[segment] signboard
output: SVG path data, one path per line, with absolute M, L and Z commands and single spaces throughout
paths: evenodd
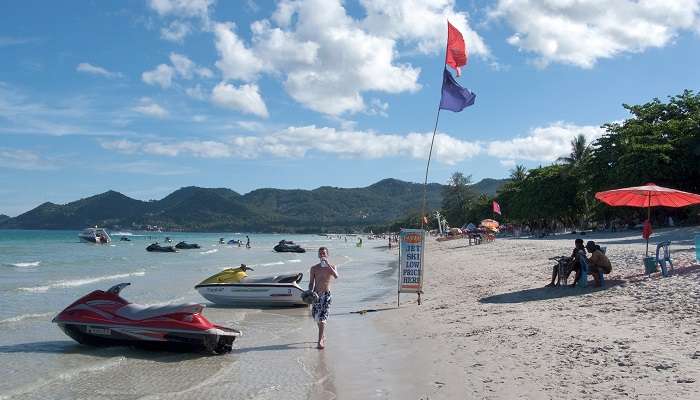
M 402 229 L 400 232 L 399 249 L 399 293 L 422 293 L 423 264 L 423 257 L 425 238 L 425 231 L 420 229 Z

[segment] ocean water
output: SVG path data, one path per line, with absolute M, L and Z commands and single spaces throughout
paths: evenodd
M 385 249 L 386 241 L 363 239 L 364 246 L 356 247 L 356 237 L 336 239 L 315 235 L 272 235 L 250 234 L 252 248 L 218 244 L 218 238 L 245 240 L 245 234 L 219 233 L 179 233 L 124 232 L 132 241 L 118 241 L 122 234 L 111 232 L 113 242 L 104 246 L 78 242 L 77 231 L 34 231 L 0 230 L 0 377 L 0 399 L 95 398 L 148 399 L 205 397 L 212 398 L 289 399 L 332 398 L 332 367 L 315 348 L 316 328 L 306 308 L 280 309 L 254 309 L 218 307 L 206 301 L 193 288 L 198 282 L 222 269 L 244 263 L 256 269 L 250 276 L 304 272 L 302 287 L 308 285 L 308 268 L 317 261 L 316 249 L 321 246 L 329 247 L 331 261 L 339 267 L 340 279 L 333 285 L 334 299 L 328 331 L 329 339 L 355 340 L 337 332 L 357 323 L 357 315 L 350 312 L 375 307 L 395 299 L 396 283 L 395 254 Z M 131 302 L 149 305 L 188 302 L 208 304 L 203 314 L 214 323 L 239 329 L 244 333 L 235 343 L 233 353 L 221 356 L 146 351 L 127 347 L 93 348 L 76 344 L 49 321 L 73 301 L 93 290 L 104 289 L 121 282 L 132 282 L 121 294 Z M 172 237 L 173 244 L 181 240 L 200 244 L 201 249 L 182 250 L 177 253 L 148 253 L 144 247 L 155 241 L 163 243 L 166 236 Z M 307 249 L 307 253 L 275 253 L 271 248 L 282 239 L 293 240 Z M 348 349 L 354 343 L 335 343 Z

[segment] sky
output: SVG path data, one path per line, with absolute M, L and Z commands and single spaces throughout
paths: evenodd
M 485 178 L 505 178 L 516 163 L 531 168 L 552 163 L 569 152 L 571 138 L 583 133 L 590 142 L 605 132 L 600 125 L 629 117 L 622 104 L 637 104 L 700 88 L 700 0 L 467 0 L 287 0 L 277 1 L 151 0 L 50 2 L 26 0 L 0 2 L 0 214 L 16 216 L 46 201 L 62 204 L 112 189 L 141 200 L 159 199 L 183 186 L 227 187 L 243 194 L 258 188 L 364 187 L 387 177 L 422 183 L 440 97 L 448 20 L 463 33 L 470 57 L 457 82 L 477 94 L 475 104 L 458 113 L 441 111 L 428 181 L 445 183 L 453 172 L 462 172 L 475 182 Z

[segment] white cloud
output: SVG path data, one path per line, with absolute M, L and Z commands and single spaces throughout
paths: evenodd
M 301 158 L 310 152 L 333 155 L 343 158 L 352 158 L 375 159 L 387 157 L 407 157 L 415 159 L 426 159 L 432 133 L 410 133 L 406 135 L 380 134 L 369 131 L 348 131 L 325 127 L 305 126 L 303 127 L 292 127 L 270 134 L 258 136 L 235 136 L 226 141 L 199 141 L 191 140 L 180 142 L 157 142 L 143 143 L 118 141 L 114 143 L 103 143 L 103 147 L 113 150 L 131 153 L 135 147 L 141 152 L 154 155 L 169 156 L 191 155 L 196 157 L 219 158 L 230 157 L 248 159 L 264 157 Z M 477 143 L 462 141 L 440 132 L 436 137 L 433 157 L 437 162 L 452 165 L 481 153 L 481 146 Z
M 221 82 L 212 91 L 212 101 L 216 104 L 223 107 L 243 112 L 244 113 L 257 115 L 261 117 L 268 117 L 268 112 L 265 104 L 259 93 L 258 85 L 254 84 L 245 84 L 239 87 Z
M 37 154 L 30 151 L 18 149 L 4 148 L 0 147 L 0 168 L 21 170 L 40 171 L 53 170 L 57 168 L 53 163 Z
M 245 45 L 234 32 L 235 24 L 231 23 L 218 23 L 214 25 L 214 31 L 216 38 L 216 48 L 219 54 L 220 58 L 215 65 L 222 73 L 224 79 L 234 79 L 246 81 L 254 80 L 263 67 L 260 58 L 249 49 Z
M 505 20 L 516 32 L 507 41 L 522 50 L 538 54 L 536 64 L 543 67 L 554 61 L 590 69 L 600 58 L 611 58 L 625 52 L 638 53 L 650 48 L 667 46 L 682 30 L 690 30 L 700 22 L 700 0 L 677 0 L 673 1 L 647 0 L 500 0 L 491 13 L 491 17 Z
M 385 0 L 360 0 L 367 11 L 367 17 L 361 22 L 370 32 L 392 38 L 406 41 L 415 44 L 418 51 L 425 54 L 432 53 L 439 53 L 444 51 L 447 28 L 446 21 L 448 20 L 463 34 L 469 54 L 490 57 L 490 51 L 483 40 L 470 26 L 468 22 L 468 13 L 455 11 L 455 0 L 413 0 L 407 1 Z
M 105 148 L 105 149 L 117 151 L 122 153 L 131 154 L 136 153 L 140 149 L 140 145 L 134 142 L 127 140 L 121 139 L 123 140 L 105 141 L 100 142 L 101 147 Z
M 211 6 L 215 3 L 215 0 L 149 0 L 149 6 L 161 16 L 171 16 L 183 18 L 200 18 L 204 20 L 208 20 Z
M 146 83 L 152 85 L 158 85 L 165 89 L 170 87 L 172 85 L 172 81 L 175 74 L 175 69 L 168 65 L 164 64 L 160 64 L 153 70 L 142 73 L 142 80 Z
M 185 89 L 186 94 L 191 97 L 198 100 L 203 100 L 206 98 L 206 94 L 201 85 L 198 84 L 193 87 L 192 87 Z
M 523 160 L 553 162 L 559 157 L 566 156 L 571 152 L 571 140 L 580 134 L 584 134 L 589 144 L 604 133 L 604 129 L 596 126 L 580 126 L 559 122 L 543 127 L 533 128 L 527 136 L 503 141 L 493 141 L 488 143 L 486 150 L 489 155 L 506 160 Z
M 160 29 L 161 34 L 161 38 L 169 41 L 178 43 L 182 43 L 185 37 L 190 33 L 192 28 L 189 23 L 176 20 L 171 22 L 168 27 L 164 27 Z
M 148 116 L 159 118 L 163 118 L 169 115 L 168 111 L 159 105 L 149 98 L 140 98 L 140 104 L 132 108 L 132 110 Z
M 109 78 L 114 78 L 122 76 L 120 73 L 111 72 L 104 68 L 88 63 L 81 63 L 76 66 L 76 71 L 90 74 L 103 76 Z

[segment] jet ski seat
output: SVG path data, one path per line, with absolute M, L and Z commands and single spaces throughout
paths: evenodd
M 136 304 L 128 304 L 116 310 L 115 314 L 121 317 L 131 320 L 143 320 L 160 316 L 171 314 L 183 313 L 186 314 L 201 313 L 204 308 L 204 305 L 195 303 L 185 303 L 183 304 L 171 304 L 159 306 L 147 306 Z
M 303 275 L 303 273 L 296 273 L 298 274 L 288 275 L 284 275 L 278 276 L 274 278 L 274 282 L 279 283 L 297 283 L 301 282 Z

